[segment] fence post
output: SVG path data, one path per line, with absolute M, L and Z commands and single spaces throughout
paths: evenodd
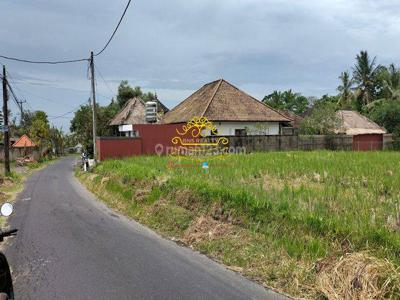
M 281 151 L 281 142 L 282 136 L 280 135 L 278 135 L 278 143 L 279 151 Z

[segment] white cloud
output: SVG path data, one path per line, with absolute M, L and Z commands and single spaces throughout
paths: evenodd
M 133 2 L 119 31 L 105 53 L 95 60 L 107 82 L 107 86 L 98 78 L 99 101 L 106 103 L 121 80 L 128 79 L 132 85 L 142 85 L 144 90 L 157 91 L 161 100 L 172 106 L 208 81 L 223 77 L 259 98 L 275 89 L 291 88 L 307 95 L 318 95 L 335 92 L 340 72 L 353 66 L 355 55 L 362 49 L 367 49 L 373 55 L 377 55 L 380 63 L 398 63 L 400 58 L 398 37 L 400 33 L 399 2 L 392 0 L 378 1 L 366 0 L 215 0 L 139 0 Z M 4 1 L 0 2 L 0 16 L 1 54 L 37 59 L 51 59 L 88 56 L 91 49 L 98 50 L 108 38 L 125 5 L 124 1 L 39 0 L 34 2 Z M 89 93 L 89 83 L 86 77 L 87 64 L 80 64 L 64 66 L 38 66 L 7 62 L 10 72 L 34 78 L 27 79 L 43 85 L 24 85 L 24 89 L 31 88 L 44 96 L 57 99 L 63 103 L 77 104 L 87 100 Z M 32 106 L 51 110 L 48 114 L 55 115 L 63 112 L 61 107 L 45 107 L 38 98 L 31 97 Z M 60 120 L 67 128 L 68 120 Z

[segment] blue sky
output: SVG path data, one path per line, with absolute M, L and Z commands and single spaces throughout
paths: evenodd
M 327 93 L 334 94 L 338 83 L 338 77 L 343 70 L 351 70 L 356 54 L 362 49 L 366 49 L 383 64 L 399 62 L 400 5 L 399 1 L 342 0 L 199 0 L 134 0 L 112 44 L 95 62 L 104 79 L 97 77 L 98 101 L 106 105 L 114 95 L 120 81 L 127 78 L 132 86 L 140 85 L 145 91 L 156 91 L 161 101 L 171 108 L 206 83 L 222 77 L 259 99 L 276 89 L 281 90 L 290 88 L 307 96 L 319 96 Z M 125 0 L 104 1 L 48 0 L 27 1 L 17 0 L 1 0 L 0 5 L 0 54 L 36 60 L 51 60 L 88 57 L 90 50 L 99 50 L 104 45 L 116 24 L 125 5 Z M 89 99 L 90 93 L 90 83 L 87 77 L 87 63 L 64 65 L 29 65 L 0 59 L 0 63 L 5 63 L 16 87 L 15 94 L 26 99 L 30 110 L 45 110 L 49 116 L 58 116 L 72 110 Z M 68 131 L 71 114 L 63 118 L 51 119 L 52 123 Z M 13 114 L 18 117 L 16 108 L 12 106 Z

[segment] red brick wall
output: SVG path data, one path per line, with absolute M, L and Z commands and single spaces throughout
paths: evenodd
M 134 156 L 141 155 L 142 153 L 142 140 L 139 138 L 112 137 L 101 137 L 96 140 L 96 144 L 97 148 L 98 158 L 100 161 L 111 158 L 118 158 Z

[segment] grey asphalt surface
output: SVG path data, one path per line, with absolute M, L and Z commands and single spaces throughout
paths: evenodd
M 185 299 L 287 299 L 252 282 L 224 268 L 203 255 L 164 239 L 145 227 L 113 212 L 101 203 L 74 178 L 73 165 L 76 160 L 72 156 L 61 160 L 34 174 L 27 180 L 24 191 L 20 194 L 15 205 L 15 211 L 9 220 L 11 227 L 19 229 L 19 233 L 7 247 L 6 253 L 13 271 L 16 299 Z

